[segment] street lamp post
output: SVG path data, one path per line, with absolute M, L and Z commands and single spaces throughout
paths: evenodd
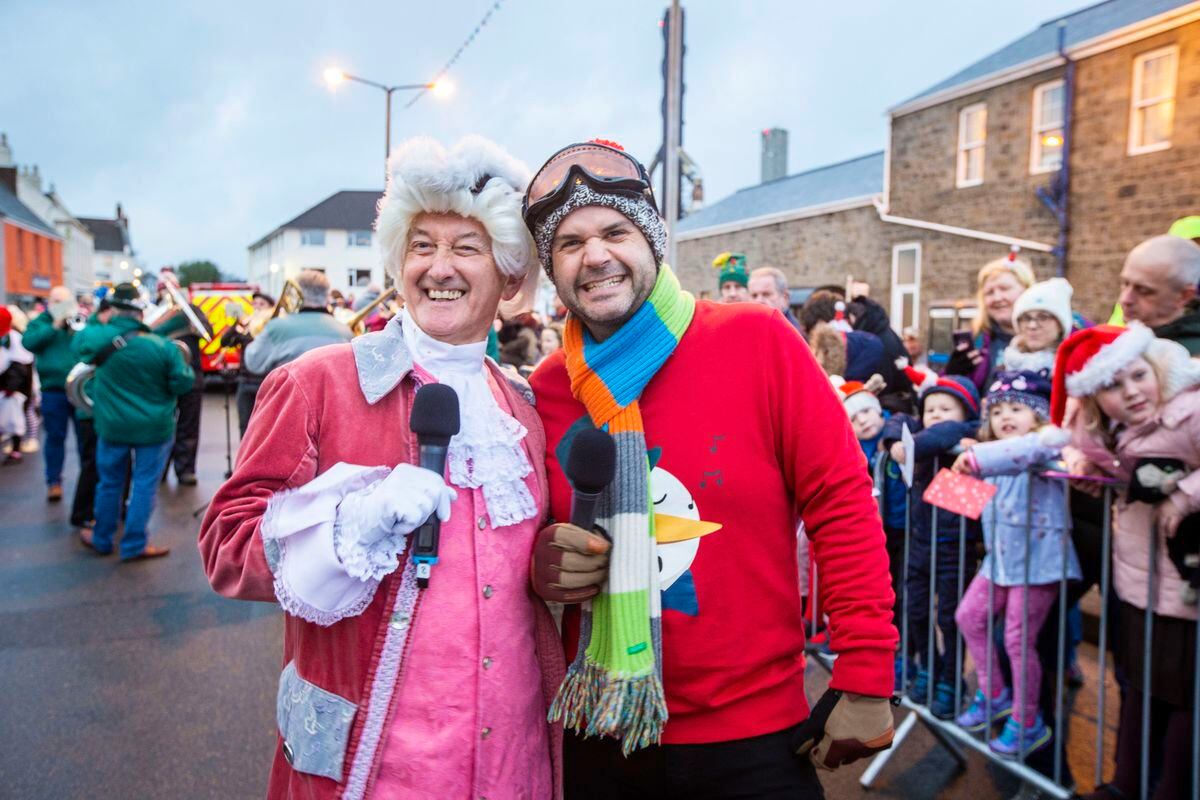
M 390 152 L 391 102 L 393 92 L 427 89 L 431 91 L 436 95 L 446 95 L 450 90 L 450 84 L 443 79 L 433 82 L 395 85 L 391 86 L 349 74 L 335 67 L 330 67 L 324 71 L 324 78 L 330 89 L 335 89 L 341 82 L 352 81 L 376 88 L 385 93 L 385 185 L 387 176 L 386 164 Z

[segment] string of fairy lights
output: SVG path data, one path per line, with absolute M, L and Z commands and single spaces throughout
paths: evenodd
M 503 0 L 496 0 L 486 12 L 471 32 L 437 74 L 430 82 L 432 85 L 444 77 L 481 32 L 491 18 L 501 7 Z M 416 93 L 404 107 L 409 108 L 419 100 L 426 93 L 427 89 L 423 88 Z

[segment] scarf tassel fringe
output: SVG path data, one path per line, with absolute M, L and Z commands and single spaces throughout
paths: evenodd
M 589 662 L 580 667 L 572 666 L 550 710 L 549 719 L 553 723 L 561 720 L 566 728 L 588 736 L 605 736 L 622 739 L 622 752 L 627 756 L 635 750 L 659 743 L 668 715 L 661 679 L 656 671 L 643 676 L 613 677 L 597 664 Z

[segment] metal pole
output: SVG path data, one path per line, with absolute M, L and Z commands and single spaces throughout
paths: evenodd
M 1149 556 L 1147 573 L 1147 596 L 1144 614 L 1142 677 L 1142 703 L 1140 744 L 1139 797 L 1145 800 L 1149 797 L 1149 769 L 1152 675 L 1153 650 L 1152 646 L 1153 630 L 1153 616 L 1156 603 L 1156 569 L 1158 532 L 1156 523 L 1152 521 L 1150 528 Z
M 1192 757 L 1191 761 L 1192 777 L 1192 800 L 1200 800 L 1200 620 L 1197 620 L 1196 647 L 1194 667 L 1194 674 L 1192 732 Z
M 1061 538 L 1061 575 L 1059 589 L 1059 602 L 1056 681 L 1054 747 L 1054 782 L 1061 784 L 1063 748 L 1062 736 L 1064 705 L 1064 691 L 1065 651 L 1067 616 L 1067 591 L 1070 527 L 1064 527 L 1058 531 Z M 1066 526 L 1070 525 L 1071 516 L 1069 488 L 1064 480 L 1062 486 L 1066 511 Z
M 666 95 L 667 101 L 667 127 L 664 145 L 664 162 L 666 190 L 663 207 L 668 238 L 667 262 L 675 267 L 676 256 L 674 229 L 679 216 L 679 170 L 680 128 L 682 117 L 682 20 L 683 16 L 679 0 L 673 0 L 669 11 L 670 17 L 669 28 Z
M 391 138 L 390 134 L 391 122 L 391 104 L 393 88 L 384 89 L 386 98 L 385 105 L 385 154 L 384 163 L 385 167 L 384 184 L 386 188 L 388 174 L 387 165 L 390 154 L 390 144 Z
M 1112 491 L 1110 487 L 1106 486 L 1103 493 L 1102 524 L 1102 542 L 1100 588 L 1101 606 L 1098 641 L 1098 669 L 1097 725 L 1095 753 L 1094 785 L 1098 787 L 1103 783 L 1103 758 L 1105 731 L 1106 674 L 1107 662 L 1107 642 L 1111 560 L 1111 517 Z
M 986 663 L 985 678 L 986 686 L 984 690 L 986 724 L 984 730 L 984 741 L 990 736 L 992 725 L 992 687 L 994 655 L 995 597 L 995 590 L 998 555 L 996 551 L 996 513 L 994 504 L 989 504 L 992 520 L 990 545 L 986 546 L 989 559 L 989 575 L 987 608 L 985 656 Z M 985 535 L 989 527 L 985 527 Z
M 908 573 L 910 558 L 910 548 L 912 513 L 912 506 L 911 502 L 912 488 L 907 486 L 905 498 L 906 506 L 905 513 L 905 533 L 903 553 L 902 593 L 901 672 L 901 679 L 902 685 L 896 690 L 899 694 L 907 696 L 909 684 L 909 649 L 910 651 L 908 616 L 909 611 L 908 584 Z
M 1021 631 L 1019 657 L 1020 665 L 1012 667 L 1014 690 L 1014 715 L 1018 725 L 1018 759 L 1024 762 L 1025 756 L 1024 748 L 1026 722 L 1016 716 L 1015 709 L 1020 708 L 1027 717 L 1028 710 L 1025 699 L 1029 692 L 1027 667 L 1028 661 L 1029 605 L 1032 529 L 1032 471 L 1027 471 L 1025 522 L 1024 563 Z M 1016 691 L 1018 675 L 1020 679 L 1020 693 Z
M 962 699 L 961 695 L 962 685 L 963 640 L 960 631 L 956 625 L 955 656 L 955 675 L 954 708 L 956 716 L 962 708 Z M 957 595 L 956 610 L 961 602 L 964 592 L 966 523 L 966 517 L 960 516 L 959 547 L 958 560 Z
M 926 665 L 927 680 L 926 707 L 931 707 L 934 696 L 934 689 L 936 681 L 936 673 L 934 665 L 936 660 L 936 641 L 935 618 L 937 530 L 938 506 L 932 506 L 931 519 L 929 577 L 928 595 L 927 646 L 928 659 Z M 935 476 L 939 470 L 940 459 L 935 458 L 933 472 Z

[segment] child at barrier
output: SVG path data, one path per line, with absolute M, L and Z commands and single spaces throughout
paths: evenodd
M 873 481 L 875 495 L 879 505 L 884 529 L 895 600 L 893 611 L 897 626 L 901 618 L 902 584 L 904 574 L 903 557 L 906 510 L 906 492 L 899 466 L 880 445 L 885 425 L 892 413 L 884 409 L 871 385 L 851 380 L 838 386 L 843 396 L 843 405 L 865 456 Z M 898 659 L 896 679 L 898 685 L 903 683 Z
M 982 518 L 986 557 L 959 604 L 956 619 L 976 668 L 978 685 L 973 704 L 956 719 L 960 726 L 972 732 L 986 731 L 993 723 L 1008 718 L 1000 734 L 989 742 L 990 749 L 1003 756 L 1025 755 L 1045 745 L 1052 738 L 1037 705 L 1042 672 L 1036 649 L 1037 636 L 1058 596 L 1060 579 L 1079 580 L 1081 570 L 1069 538 L 1070 522 L 1065 482 L 1039 476 L 1035 470 L 1057 460 L 1070 436 L 1049 424 L 1050 386 L 1048 371 L 999 372 L 987 395 L 980 443 L 963 452 L 953 464 L 954 471 L 982 477 L 998 489 Z M 989 647 L 988 622 L 994 615 L 1002 615 L 1004 647 L 1012 667 L 1013 687 L 1006 686 L 996 649 Z M 1066 569 L 1063 563 L 1064 545 L 1067 553 Z
M 961 518 L 946 511 L 936 512 L 936 532 L 934 528 L 935 509 L 922 499 L 938 468 L 951 466 L 962 439 L 974 437 L 978 430 L 979 400 L 975 385 L 962 376 L 927 377 L 919 396 L 920 420 L 904 414 L 895 414 L 885 424 L 882 439 L 893 461 L 903 465 L 907 454 L 901 439 L 905 424 L 913 436 L 915 469 L 910 497 L 911 517 L 908 561 L 905 576 L 909 639 L 901 646 L 907 648 L 907 662 L 919 664 L 909 695 L 919 702 L 929 700 L 929 685 L 934 686 L 929 711 L 939 718 L 952 719 L 957 713 L 955 702 L 957 675 L 954 655 L 957 632 L 954 617 L 958 599 Z M 931 590 L 936 597 L 937 623 L 945 646 L 939 653 L 934 642 L 934 663 L 930 664 L 929 648 L 933 639 L 929 607 Z M 974 539 L 974 526 L 968 525 L 968 542 Z M 931 557 L 936 560 L 931 577 Z M 903 691 L 903 681 L 896 690 Z
M 1186 602 L 1187 586 L 1170 552 L 1172 540 L 1195 524 L 1200 507 L 1200 361 L 1190 358 L 1182 345 L 1155 337 L 1149 329 L 1136 322 L 1124 329 L 1106 324 L 1073 334 L 1059 349 L 1052 399 L 1052 418 L 1057 424 L 1069 416 L 1073 444 L 1085 455 L 1084 468 L 1130 484 L 1129 494 L 1117 497 L 1113 528 L 1113 574 L 1119 605 L 1117 624 L 1119 634 L 1114 656 L 1127 681 L 1120 713 L 1113 780 L 1085 797 L 1095 800 L 1112 800 L 1137 794 L 1142 781 L 1142 738 L 1150 737 L 1148 774 L 1160 776 L 1153 798 L 1184 797 L 1190 789 L 1193 729 L 1197 607 Z M 1148 472 L 1174 471 L 1170 482 L 1151 492 Z M 1145 657 L 1145 609 L 1153 610 L 1149 660 Z M 1143 709 L 1150 702 L 1150 731 L 1142 731 Z M 1080 400 L 1068 416 L 1067 396 Z M 1144 693 L 1147 671 L 1150 679 L 1149 698 Z M 1154 582 L 1153 597 L 1150 585 L 1152 563 Z

